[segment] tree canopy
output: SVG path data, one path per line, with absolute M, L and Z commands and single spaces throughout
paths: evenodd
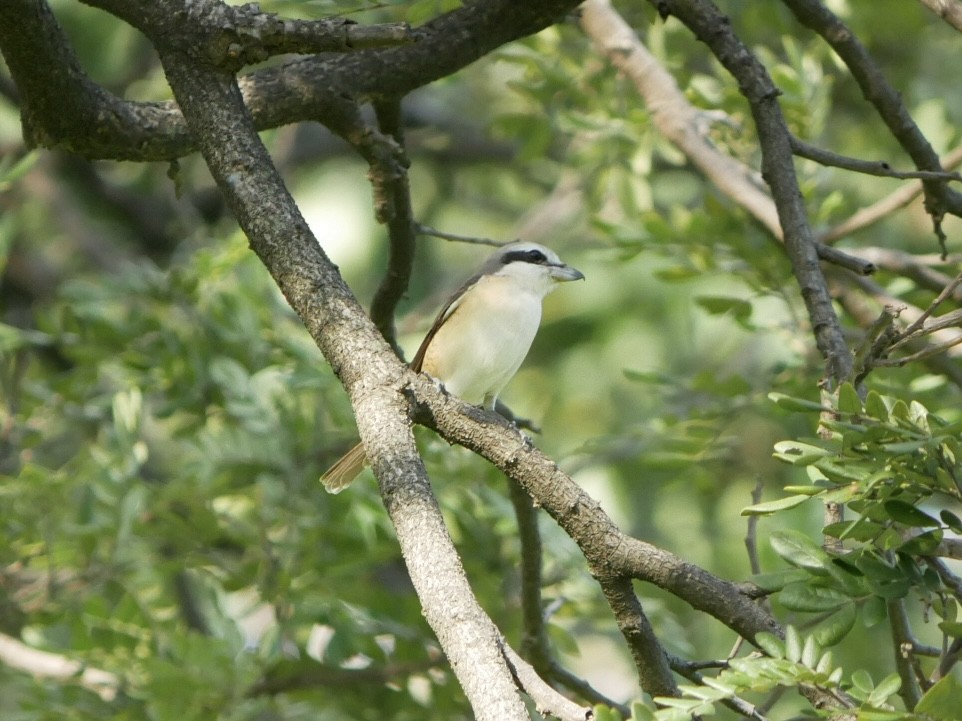
M 962 4 L 956 0 L 717 2 L 694 0 L 263 1 L 260 5 L 204 0 L 2 0 L 0 8 L 0 387 L 0 714 L 9 718 L 291 719 L 559 719 L 830 718 L 900 721 L 960 718 L 962 637 L 962 402 L 960 261 L 962 130 Z M 588 277 L 551 295 L 534 349 L 502 397 L 504 416 L 468 406 L 405 366 L 443 300 L 498 244 L 519 238 L 547 244 Z M 326 495 L 317 478 L 360 434 L 372 467 L 343 495 Z

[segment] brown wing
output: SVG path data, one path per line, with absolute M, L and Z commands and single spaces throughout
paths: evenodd
M 425 336 L 410 364 L 410 368 L 416 372 L 421 372 L 424 359 L 428 346 L 441 327 L 457 309 L 464 295 L 480 278 L 482 274 L 478 273 L 467 281 L 460 287 L 442 308 L 438 314 L 432 326 Z

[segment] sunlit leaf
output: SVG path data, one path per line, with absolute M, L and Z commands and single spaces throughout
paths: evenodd
M 790 509 L 802 504 L 809 499 L 809 495 L 794 495 L 772 501 L 752 505 L 742 509 L 741 515 L 745 516 L 750 515 L 770 515 L 776 512 Z
M 833 614 L 815 626 L 811 633 L 821 646 L 826 647 L 832 646 L 838 643 L 847 635 L 854 625 L 857 615 L 857 611 L 853 602 L 841 607 Z
M 962 684 L 955 675 L 949 674 L 932 686 L 920 699 L 914 710 L 918 714 L 945 721 L 962 721 L 962 704 L 958 703 L 962 695 Z
M 826 574 L 825 567 L 830 561 L 826 552 L 806 535 L 800 532 L 792 530 L 781 530 L 773 533 L 770 540 L 773 550 L 786 561 L 791 564 L 817 574 Z

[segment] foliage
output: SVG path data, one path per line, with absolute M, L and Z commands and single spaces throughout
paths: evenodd
M 962 531 L 959 387 L 935 365 L 876 370 L 858 390 L 848 383 L 827 401 L 813 400 L 822 371 L 789 264 L 780 246 L 737 205 L 721 195 L 657 129 L 624 75 L 602 58 L 577 26 L 568 22 L 499 49 L 466 70 L 406 99 L 413 114 L 432 119 L 408 133 L 417 221 L 464 234 L 549 241 L 589 279 L 550 298 L 539 340 L 504 400 L 543 429 L 536 441 L 602 503 L 623 529 L 728 579 L 749 580 L 787 625 L 785 639 L 760 635 L 757 649 L 730 654 L 733 633 L 658 588 L 638 587 L 646 611 L 668 652 L 709 665 L 675 697 L 641 702 L 630 658 L 581 556 L 568 537 L 544 519 L 543 601 L 550 652 L 640 719 L 670 721 L 732 712 L 726 703 L 773 704 L 772 718 L 788 718 L 806 708 L 790 691 L 813 685 L 849 697 L 864 720 L 958 719 L 959 668 L 934 681 L 935 658 L 962 639 L 959 588 L 945 549 Z M 0 632 L 121 677 L 119 694 L 105 699 L 78 680 L 37 679 L 0 665 L 0 714 L 13 718 L 468 719 L 471 713 L 419 608 L 371 477 L 337 498 L 321 494 L 317 475 L 354 440 L 350 405 L 317 349 L 217 201 L 197 158 L 179 160 L 177 200 L 164 168 L 97 164 L 82 171 L 63 155 L 22 151 L 15 105 L 9 95 L 0 108 L 0 139 L 9 152 L 0 162 L 0 529 Z M 792 132 L 857 157 L 899 157 L 832 51 L 792 22 L 780 4 L 727 5 L 726 10 L 775 78 Z M 480 602 L 512 644 L 524 637 L 517 521 L 499 472 L 424 432 L 420 439 L 440 504 Z M 362 165 L 313 129 L 280 128 L 264 136 L 324 246 L 365 301 L 379 278 L 382 232 L 350 207 L 370 203 Z M 918 4 L 887 0 L 876 13 L 848 4 L 847 15 L 944 152 L 962 128 L 956 39 Z M 677 20 L 659 21 L 653 7 L 624 5 L 623 12 L 705 118 L 705 135 L 728 154 L 757 167 L 758 139 L 738 88 Z M 148 45 L 132 28 L 70 0 L 52 3 L 90 73 L 125 97 L 155 99 L 169 93 Z M 438 300 L 478 263 L 478 249 L 422 239 L 400 339 L 410 355 Z M 798 160 L 799 179 L 813 225 L 826 230 L 896 187 L 893 179 L 864 178 Z M 277 0 L 264 9 L 313 17 L 361 10 L 364 22 L 427 20 L 458 2 L 342 3 Z M 844 245 L 934 253 L 930 229 L 916 208 L 845 240 Z M 920 277 L 883 266 L 875 280 L 887 297 L 925 307 L 934 292 Z M 912 697 L 895 660 L 905 642 L 931 685 Z M 742 509 L 757 532 L 758 574 L 744 553 Z M 824 502 L 846 506 L 844 521 L 821 523 Z M 902 613 L 920 638 L 901 638 L 890 625 Z M 866 323 L 840 304 L 846 327 L 854 334 Z M 594 718 L 613 719 L 619 712 L 601 704 Z M 959 223 L 948 219 L 951 251 Z

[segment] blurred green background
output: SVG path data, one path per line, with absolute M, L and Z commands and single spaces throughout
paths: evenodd
M 123 691 L 109 701 L 76 685 L 32 678 L 0 665 L 0 712 L 5 718 L 466 719 L 471 715 L 422 618 L 370 473 L 340 497 L 324 495 L 317 477 L 356 437 L 346 394 L 228 216 L 199 157 L 179 161 L 179 194 L 164 165 L 97 162 L 22 148 L 15 88 L 6 72 L 0 76 L 0 522 L 0 632 L 123 676 Z M 631 83 L 600 57 L 574 22 L 509 46 L 405 99 L 413 201 L 419 222 L 461 235 L 546 242 L 588 277 L 547 298 L 543 327 L 527 361 L 501 400 L 543 429 L 535 441 L 596 498 L 624 530 L 734 581 L 750 577 L 742 510 L 758 484 L 769 501 L 805 474 L 772 458 L 773 443 L 814 433 L 814 417 L 778 409 L 766 396 L 772 391 L 815 399 L 822 367 L 784 252 L 749 216 L 719 195 L 654 128 Z M 908 165 L 836 58 L 777 3 L 722 3 L 739 35 L 760 54 L 783 93 L 781 102 L 797 135 L 853 156 Z M 303 125 L 262 134 L 322 246 L 366 305 L 386 262 L 385 231 L 373 220 L 365 165 L 321 127 Z M 425 457 L 449 526 L 481 603 L 513 643 L 520 633 L 517 532 L 504 478 L 484 461 L 421 432 Z M 878 0 L 868 13 L 856 3 L 832 2 L 866 43 L 940 153 L 959 143 L 962 103 L 958 34 L 914 2 Z M 552 640 L 564 663 L 620 702 L 638 697 L 636 679 L 621 637 L 574 544 L 545 517 L 546 585 Z M 728 117 L 707 125 L 713 142 L 757 168 L 757 146 L 750 118 L 733 82 L 677 21 L 662 22 L 648 5 L 623 3 L 619 7 L 697 106 Z M 167 99 L 170 95 L 153 51 L 137 31 L 75 1 L 51 2 L 91 77 L 127 99 Z M 409 358 L 443 299 L 483 260 L 489 249 L 422 236 L 414 276 L 398 322 Z M 637 587 L 667 650 L 692 660 L 725 657 L 736 640 L 731 632 L 654 588 Z M 797 162 L 813 225 L 824 230 L 898 187 L 898 181 L 847 174 Z M 358 21 L 423 20 L 458 3 L 397 2 L 374 5 L 276 0 L 262 8 L 311 18 L 349 10 Z M 841 244 L 852 253 L 865 245 L 937 253 L 929 221 L 919 202 Z M 873 374 L 871 387 L 943 408 L 958 406 L 959 389 L 919 366 Z M 764 572 L 785 567 L 765 541 L 772 529 L 791 527 L 819 536 L 821 507 L 811 503 L 759 523 L 758 547 Z M 883 676 L 891 670 L 890 657 L 865 653 L 879 638 L 860 625 L 835 655 Z M 876 279 L 894 295 L 924 306 L 932 294 L 904 276 L 884 272 Z M 950 250 L 957 249 L 958 219 L 947 220 Z M 804 624 L 808 618 L 783 611 L 781 619 Z

